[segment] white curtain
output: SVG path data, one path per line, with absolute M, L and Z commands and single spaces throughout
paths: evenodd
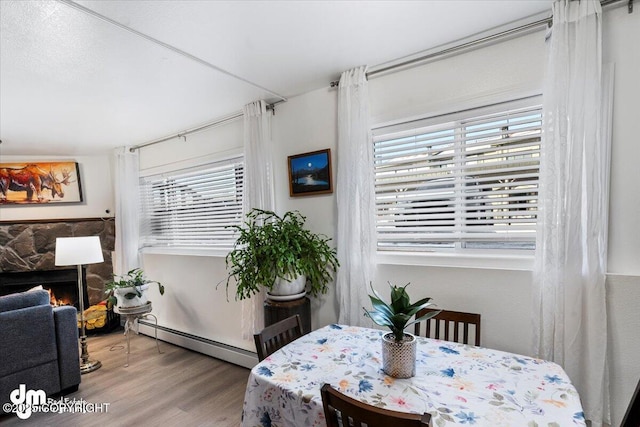
M 115 239 L 115 258 L 114 273 L 118 275 L 124 274 L 130 270 L 141 266 L 139 251 L 140 206 L 139 199 L 139 158 L 137 150 L 132 153 L 128 147 L 117 147 L 114 152 L 115 162 Z
M 246 214 L 253 208 L 258 208 L 266 210 L 274 210 L 274 194 L 272 154 L 270 121 L 271 113 L 267 111 L 265 102 L 261 100 L 248 104 L 243 108 L 244 118 L 244 158 L 245 162 L 244 191 L 244 209 Z
M 548 59 L 543 96 L 544 123 L 543 132 L 544 137 L 541 158 L 538 233 L 533 285 L 534 315 L 534 351 L 538 357 L 556 362 L 563 366 L 579 392 L 586 417 L 596 427 L 609 420 L 607 349 L 607 322 L 605 284 L 607 252 L 608 184 L 610 151 L 611 79 L 603 74 L 602 55 L 601 7 L 598 1 L 582 1 L 556 0 L 553 4 L 553 25 L 548 47 Z
M 244 181 L 243 210 L 245 214 L 254 208 L 273 211 L 275 209 L 271 135 L 270 123 L 271 113 L 267 111 L 267 104 L 261 100 L 246 105 L 243 109 L 244 119 Z M 249 299 L 242 301 L 242 323 L 243 337 L 250 340 L 254 333 L 264 328 L 263 305 L 265 297 L 264 292 L 260 292 Z
M 374 268 L 375 245 L 373 167 L 373 146 L 370 133 L 368 87 L 365 66 L 342 72 L 338 90 L 338 117 L 337 182 L 336 189 L 338 216 L 337 239 L 337 251 L 340 264 L 337 274 L 336 284 L 339 307 L 339 323 L 352 325 L 370 325 L 363 315 L 363 306 L 369 307 L 368 288 L 373 276 Z

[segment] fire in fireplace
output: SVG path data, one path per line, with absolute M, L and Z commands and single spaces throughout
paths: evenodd
M 73 305 L 77 304 L 77 290 L 75 293 L 63 292 L 59 289 L 45 288 L 48 292 L 50 297 L 50 304 L 55 307 L 58 306 L 62 306 Z

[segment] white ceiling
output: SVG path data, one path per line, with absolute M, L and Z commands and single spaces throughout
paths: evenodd
M 259 99 L 276 100 L 290 97 L 326 86 L 343 71 L 364 64 L 375 66 L 447 43 L 526 17 L 550 10 L 551 0 L 510 0 L 348 1 L 94 1 L 76 1 L 80 6 L 200 59 L 194 60 L 75 7 L 68 1 L 26 1 L 0 0 L 0 155 L 88 155 L 106 152 L 116 146 L 137 144 L 176 133 L 214 119 L 241 111 L 243 104 Z

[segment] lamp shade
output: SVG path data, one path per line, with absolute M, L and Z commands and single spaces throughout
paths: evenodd
M 89 236 L 85 237 L 72 237 L 56 238 L 55 261 L 55 266 L 82 265 L 87 264 L 100 263 L 104 261 L 99 236 Z

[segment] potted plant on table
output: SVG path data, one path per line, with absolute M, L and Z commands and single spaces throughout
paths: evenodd
M 253 209 L 242 226 L 233 226 L 240 233 L 233 249 L 226 257 L 226 263 L 228 270 L 226 285 L 228 291 L 231 280 L 235 279 L 236 291 L 236 298 L 241 300 L 252 296 L 263 288 L 267 290 L 267 298 L 276 299 L 281 301 L 302 298 L 307 292 L 314 296 L 326 293 L 330 282 L 339 265 L 336 255 L 336 250 L 327 244 L 331 239 L 321 234 L 314 233 L 304 227 L 305 218 L 297 211 L 286 212 L 282 217 L 271 211 Z
M 105 293 L 109 294 L 108 302 L 120 308 L 126 308 L 142 306 L 148 303 L 146 292 L 150 285 L 154 283 L 158 285 L 160 294 L 163 295 L 165 290 L 164 286 L 159 282 L 150 280 L 145 277 L 143 272 L 139 267 L 131 270 L 124 275 L 120 276 L 114 276 L 114 280 L 105 285 Z
M 416 336 L 403 331 L 409 326 L 437 315 L 440 311 L 430 312 L 420 317 L 410 321 L 413 316 L 420 310 L 434 305 L 429 297 L 421 299 L 413 304 L 410 303 L 410 299 L 405 289 L 409 283 L 402 287 L 395 286 L 389 283 L 391 290 L 391 304 L 386 304 L 371 285 L 373 296 L 369 295 L 373 309 L 369 311 L 363 307 L 366 316 L 380 326 L 388 327 L 392 332 L 383 335 L 382 344 L 383 370 L 387 375 L 397 378 L 409 378 L 415 375 L 416 355 Z

